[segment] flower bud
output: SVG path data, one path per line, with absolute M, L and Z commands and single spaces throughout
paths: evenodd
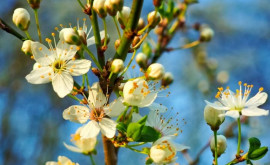
M 228 82 L 229 78 L 229 73 L 226 71 L 220 71 L 217 75 L 216 79 L 217 81 L 218 82 L 222 84 L 224 84 Z
M 109 13 L 109 15 L 114 16 L 117 14 L 117 10 L 116 6 L 113 5 L 111 0 L 106 0 L 105 5 L 107 13 Z
M 212 39 L 214 35 L 214 31 L 209 27 L 206 25 L 202 25 L 200 28 L 200 41 L 203 42 L 208 42 Z
M 117 9 L 115 10 L 121 11 L 123 7 L 124 3 L 124 0 L 110 0 L 112 5 L 115 6 L 113 7 Z
M 61 30 L 59 34 L 60 40 L 62 40 L 69 44 L 76 45 L 80 45 L 81 43 L 81 38 L 76 32 L 73 28 L 65 28 Z
M 30 24 L 30 15 L 26 9 L 22 8 L 18 8 L 14 11 L 13 16 L 13 18 L 12 19 L 15 25 L 23 31 L 29 30 L 28 29 L 28 28 Z
M 147 18 L 148 20 L 148 24 L 150 24 L 149 28 L 155 28 L 156 24 L 157 26 L 159 22 L 160 22 L 161 18 L 160 14 L 158 12 L 154 11 L 153 11 L 149 13 Z
M 155 7 L 158 7 L 162 4 L 163 0 L 153 0 L 153 3 Z
M 117 39 L 114 44 L 116 51 L 120 45 L 121 40 L 119 39 Z
M 78 30 L 78 32 L 80 39 L 83 43 L 85 45 L 87 45 L 87 37 L 86 33 L 82 30 Z
M 204 118 L 206 122 L 211 128 L 213 131 L 217 131 L 218 130 L 220 125 L 224 122 L 225 118 L 225 116 L 219 116 L 221 115 L 225 113 L 225 112 L 221 110 L 217 110 L 207 105 L 206 104 L 204 111 Z M 216 104 L 218 104 L 217 101 Z
M 31 44 L 32 41 L 31 40 L 27 40 L 25 41 L 24 41 L 21 49 L 22 51 L 23 52 L 27 55 L 31 56 L 32 55 Z
M 41 6 L 40 5 L 41 0 L 27 0 L 27 1 L 31 7 L 31 8 L 36 9 L 37 9 Z
M 167 86 L 171 84 L 173 82 L 174 78 L 172 74 L 173 73 L 167 72 L 166 72 L 163 77 L 161 82 L 162 86 Z
M 95 11 L 99 16 L 99 17 L 104 18 L 107 16 L 107 12 L 105 6 L 105 0 L 94 0 L 93 4 L 93 8 Z
M 132 42 L 132 47 L 135 47 L 140 41 L 140 37 L 139 36 L 135 36 Z M 140 47 L 136 48 L 137 49 Z
M 143 53 L 138 53 L 135 60 L 136 60 L 137 64 L 142 68 L 145 69 L 147 67 L 147 63 L 148 59 L 146 55 Z
M 114 59 L 111 65 L 111 72 L 115 73 L 119 73 L 124 69 L 124 65 L 123 60 L 119 59 Z
M 225 152 L 226 148 L 227 148 L 227 144 L 226 137 L 222 135 L 217 135 L 217 151 L 218 157 Z M 214 135 L 211 139 L 210 143 L 210 147 L 213 154 L 215 153 L 215 140 Z
M 119 22 L 122 28 L 126 26 L 125 25 L 128 21 L 128 20 L 131 10 L 129 7 L 125 6 L 124 6 L 121 11 L 121 14 L 120 11 L 117 13 L 117 19 Z
M 154 63 L 150 65 L 147 69 L 146 74 L 147 78 L 149 78 L 153 80 L 158 80 L 162 79 L 165 73 L 165 71 L 163 65 L 162 65 L 158 63 Z
M 145 26 L 145 24 L 143 18 L 140 18 L 137 26 L 137 31 L 138 31 L 144 28 Z

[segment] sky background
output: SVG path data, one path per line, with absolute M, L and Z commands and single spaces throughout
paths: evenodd
M 172 92 L 168 98 L 161 97 L 156 100 L 168 107 L 173 107 L 175 111 L 170 114 L 173 115 L 179 111 L 179 118 L 185 120 L 187 124 L 179 123 L 183 132 L 176 141 L 191 147 L 189 154 L 194 159 L 200 150 L 206 144 L 213 133 L 203 119 L 204 100 L 214 101 L 217 86 L 230 86 L 233 90 L 238 87 L 237 82 L 242 81 L 255 86 L 251 94 L 255 94 L 261 86 L 269 93 L 270 89 L 270 58 L 269 54 L 270 42 L 270 2 L 266 0 L 249 0 L 227 1 L 201 0 L 200 3 L 190 6 L 187 13 L 187 24 L 192 25 L 197 22 L 208 24 L 216 32 L 212 41 L 194 49 L 182 50 L 166 53 L 157 61 L 164 65 L 166 70 L 173 73 L 175 80 L 168 91 Z M 20 51 L 22 42 L 7 33 L 0 31 L 0 145 L 0 164 L 11 165 L 29 165 L 42 164 L 50 160 L 57 160 L 58 155 L 64 155 L 81 164 L 90 164 L 89 157 L 69 151 L 63 146 L 63 142 L 70 142 L 70 134 L 73 134 L 80 125 L 62 119 L 62 112 L 65 108 L 77 103 L 68 98 L 61 99 L 53 92 L 51 84 L 39 85 L 28 84 L 24 77 L 32 70 L 33 61 L 26 56 Z M 51 37 L 50 33 L 55 32 L 54 28 L 60 24 L 67 25 L 71 22 L 75 27 L 77 19 L 86 18 L 75 0 L 47 0 L 42 2 L 40 10 L 40 23 L 43 37 Z M 251 117 L 243 127 L 243 136 L 242 149 L 248 151 L 248 138 L 255 136 L 261 140 L 263 146 L 270 146 L 270 135 L 269 131 L 270 117 Z M 13 27 L 12 14 L 15 8 L 24 7 L 30 12 L 32 21 L 29 31 L 32 37 L 37 38 L 33 12 L 25 0 L 7 0 L 0 2 L 0 17 Z M 138 154 L 123 148 L 119 152 L 119 164 L 139 165 L 144 163 L 146 156 Z M 177 33 L 170 47 L 178 47 L 184 44 L 185 39 L 192 41 L 198 39 L 198 33 L 190 29 L 182 33 Z M 237 136 L 228 139 L 228 147 L 225 154 L 219 158 L 220 164 L 224 164 L 233 159 L 237 146 Z M 212 153 L 208 148 L 201 156 L 199 165 L 211 164 Z M 147 15 L 153 8 L 150 0 L 145 0 L 142 13 L 142 17 L 146 20 Z M 104 164 L 101 141 L 97 146 L 98 154 L 94 157 L 97 164 Z M 217 74 L 223 71 L 229 73 L 229 80 L 224 84 L 217 81 Z M 106 17 L 110 26 L 109 31 L 112 41 L 114 41 L 116 32 L 110 17 Z M 225 130 L 235 119 L 227 118 L 218 133 L 223 134 Z M 260 165 L 270 162 L 270 152 L 262 159 L 254 164 Z M 114 53 L 113 42 L 111 42 L 105 57 L 110 58 Z M 188 164 L 182 154 L 178 154 L 178 164 Z M 90 72 L 90 83 L 98 81 Z M 270 109 L 269 101 L 261 107 Z M 125 1 L 125 5 L 130 6 L 131 1 Z M 237 135 L 237 128 L 231 131 Z M 213 70 L 209 73 L 206 68 Z M 89 48 L 94 51 L 94 46 Z

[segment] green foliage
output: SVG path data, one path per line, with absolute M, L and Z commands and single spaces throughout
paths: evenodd
M 146 160 L 145 164 L 148 165 L 153 163 L 153 160 L 150 158 Z
M 153 142 L 160 138 L 161 137 L 161 133 L 159 132 L 155 129 L 149 126 L 144 126 L 141 132 L 141 138 L 138 140 L 141 142 Z
M 139 141 L 139 140 L 141 137 L 141 133 L 144 125 L 137 123 L 130 123 L 127 128 L 127 137 L 133 139 L 133 141 Z
M 248 153 L 248 160 L 258 160 L 262 158 L 263 158 L 268 151 L 268 147 L 261 147 L 261 143 L 260 140 L 254 137 L 253 137 L 249 139 L 250 147 Z
M 123 133 L 127 132 L 127 125 L 121 122 L 119 123 L 118 123 L 116 127 L 118 131 L 122 132 Z

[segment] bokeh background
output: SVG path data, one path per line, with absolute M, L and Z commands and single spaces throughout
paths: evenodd
M 249 0 L 227 1 L 201 0 L 200 3 L 190 6 L 187 13 L 187 24 L 191 25 L 197 22 L 209 24 L 215 30 L 215 36 L 211 42 L 190 50 L 181 50 L 163 54 L 159 61 L 165 66 L 166 70 L 174 74 L 175 80 L 169 90 L 171 94 L 169 98 L 160 97 L 158 101 L 174 109 L 174 113 L 179 112 L 178 117 L 187 121 L 179 124 L 183 132 L 176 141 L 190 146 L 189 156 L 194 159 L 213 133 L 203 119 L 204 99 L 213 101 L 217 86 L 221 85 L 236 88 L 239 80 L 249 83 L 254 85 L 253 95 L 262 85 L 266 92 L 270 93 L 270 58 L 269 54 L 270 42 L 270 2 L 266 0 Z M 0 30 L 0 164 L 7 165 L 35 165 L 43 164 L 49 160 L 57 160 L 57 155 L 64 155 L 83 165 L 90 164 L 89 157 L 69 151 L 63 146 L 63 142 L 70 142 L 70 136 L 80 125 L 63 120 L 62 111 L 69 106 L 76 103 L 69 98 L 61 99 L 53 92 L 51 84 L 39 85 L 28 84 L 24 77 L 32 70 L 33 61 L 24 55 L 20 50 L 22 43 L 16 38 Z M 69 22 L 76 26 L 77 18 L 81 19 L 85 17 L 76 0 L 47 0 L 42 2 L 40 12 L 40 22 L 43 38 L 50 37 L 50 33 L 54 32 L 54 28 L 60 24 L 68 25 Z M 248 146 L 248 138 L 254 136 L 260 138 L 264 146 L 270 146 L 270 135 L 269 131 L 270 117 L 255 117 L 248 119 L 243 127 L 243 138 L 242 149 L 247 152 Z M 31 13 L 32 21 L 30 29 L 30 34 L 37 39 L 33 12 L 25 0 L 1 0 L 0 5 L 0 17 L 14 27 L 12 20 L 12 14 L 15 8 L 24 7 Z M 219 160 L 220 164 L 225 164 L 234 157 L 237 143 L 237 129 L 226 129 L 235 120 L 227 117 L 218 133 L 232 136 L 228 140 L 228 147 L 225 154 L 221 156 Z M 137 165 L 144 164 L 145 156 L 132 152 L 127 149 L 119 149 L 119 164 Z M 170 47 L 182 46 L 187 39 L 191 41 L 198 39 L 198 33 L 190 30 L 181 33 L 177 33 Z M 212 154 L 208 147 L 200 157 L 199 165 L 212 164 Z M 153 10 L 152 1 L 145 0 L 142 16 L 146 21 L 147 13 Z M 98 154 L 94 157 L 97 164 L 104 164 L 101 141 L 97 146 Z M 260 165 L 270 164 L 270 152 L 263 159 L 254 163 Z M 109 31 L 113 42 L 116 32 L 109 16 L 107 19 L 111 25 Z M 188 164 L 188 160 L 181 154 L 177 154 L 180 158 L 176 161 L 181 164 Z M 113 43 L 109 43 L 111 47 L 106 55 L 108 59 L 113 54 Z M 269 101 L 261 107 L 270 109 Z M 90 74 L 92 83 L 97 80 Z M 131 2 L 126 0 L 125 4 L 130 6 Z

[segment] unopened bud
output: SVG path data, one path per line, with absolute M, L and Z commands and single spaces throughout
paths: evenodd
M 116 51 L 120 45 L 121 40 L 119 39 L 117 39 L 114 44 Z
M 136 57 L 136 61 L 137 63 L 141 68 L 146 69 L 147 65 L 148 58 L 147 57 L 144 53 L 138 53 Z
M 140 18 L 138 23 L 137 28 L 138 31 L 144 28 L 145 26 L 145 24 L 143 18 Z
M 81 43 L 81 38 L 76 32 L 73 28 L 65 28 L 61 30 L 59 34 L 60 40 L 64 41 L 69 44 L 74 45 L 80 45 Z
M 111 65 L 111 72 L 115 73 L 119 73 L 124 69 L 124 65 L 123 60 L 119 59 L 114 59 Z
M 153 0 L 153 3 L 155 7 L 158 7 L 162 4 L 163 0 Z
M 124 0 L 110 0 L 112 5 L 114 6 L 114 9 L 115 7 L 117 11 L 121 11 L 123 7 L 124 3 Z
M 114 16 L 117 14 L 117 8 L 113 5 L 111 0 L 106 0 L 105 4 L 106 10 L 109 15 Z
M 87 45 L 87 37 L 86 33 L 82 30 L 78 30 L 78 32 L 80 39 L 83 43 L 85 45 Z
M 25 54 L 31 56 L 32 55 L 31 44 L 32 41 L 31 40 L 27 40 L 25 41 L 24 41 L 21 49 Z
M 171 84 L 173 82 L 174 78 L 172 74 L 173 73 L 167 72 L 166 72 L 163 77 L 161 82 L 162 86 L 167 86 Z
M 218 130 L 220 125 L 224 122 L 225 118 L 226 117 L 221 115 L 225 113 L 223 110 L 217 110 L 213 108 L 208 105 L 206 105 L 204 111 L 204 118 L 206 122 L 211 128 L 213 131 L 217 131 Z
M 135 47 L 140 41 L 140 37 L 139 36 L 135 36 L 132 42 L 132 47 Z
M 217 75 L 216 79 L 217 81 L 218 82 L 222 84 L 224 84 L 228 82 L 229 78 L 229 73 L 226 71 L 220 71 Z
M 27 0 L 27 1 L 31 7 L 31 8 L 36 9 L 37 9 L 41 6 L 40 5 L 41 0 Z
M 105 5 L 105 0 L 94 0 L 93 4 L 93 8 L 95 11 L 99 16 L 99 17 L 104 18 L 107 16 L 107 13 Z
M 217 135 L 217 153 L 218 157 L 225 152 L 226 148 L 227 148 L 227 144 L 226 137 L 222 135 Z M 210 143 L 210 147 L 213 154 L 215 153 L 215 140 L 214 135 L 211 139 Z
M 160 22 L 161 18 L 160 14 L 158 12 L 154 11 L 153 11 L 149 13 L 147 18 L 148 20 L 148 24 L 150 24 L 149 28 L 155 28 L 156 24 L 157 26 L 159 22 Z
M 214 32 L 209 26 L 205 25 L 201 25 L 200 30 L 200 41 L 203 42 L 208 42 L 213 38 L 214 34 Z
M 129 7 L 125 6 L 122 8 L 122 10 L 117 13 L 117 19 L 123 28 L 124 26 L 125 28 L 125 25 L 128 21 L 131 10 Z
M 162 65 L 158 63 L 154 63 L 150 65 L 147 69 L 146 74 L 147 78 L 154 80 L 158 80 L 162 79 L 165 73 L 165 71 L 163 65 Z
M 12 19 L 14 24 L 23 31 L 24 31 L 28 30 L 28 28 L 30 24 L 30 15 L 26 9 L 22 8 L 19 8 L 15 9 L 15 10 L 13 14 L 13 18 Z

